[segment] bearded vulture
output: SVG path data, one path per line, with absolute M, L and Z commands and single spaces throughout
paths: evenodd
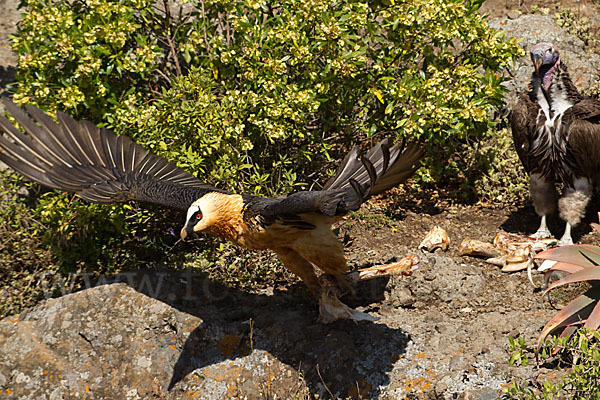
M 512 133 L 517 153 L 530 177 L 530 191 L 536 213 L 542 218 L 538 231 L 532 236 L 540 238 L 552 236 L 546 224 L 546 216 L 555 211 L 558 195 L 554 184 L 559 184 L 564 187 L 562 196 L 558 201 L 559 215 L 567 224 L 559 245 L 572 245 L 571 228 L 579 223 L 584 216 L 586 207 L 591 198 L 594 186 L 600 184 L 600 101 L 581 95 L 573 84 L 556 48 L 551 43 L 538 43 L 531 49 L 530 55 L 535 69 L 527 93 L 521 94 L 518 102 L 513 110 L 511 120 Z
M 230 241 L 239 246 L 251 249 L 270 249 L 277 254 L 285 266 L 298 276 L 319 298 L 322 321 L 329 322 L 341 317 L 357 320 L 374 318 L 342 305 L 331 287 L 342 289 L 348 284 L 344 275 L 348 268 L 342 245 L 329 227 L 349 212 L 358 209 L 370 196 L 385 191 L 410 177 L 416 170 L 415 166 L 425 153 L 419 145 L 391 146 L 386 139 L 373 147 L 362 159 L 356 147 L 341 162 L 336 175 L 327 182 L 323 190 L 303 191 L 276 198 L 267 198 L 244 194 L 236 194 L 211 187 L 172 163 L 151 153 L 125 136 L 119 136 L 110 130 L 102 129 L 87 121 L 78 122 L 61 112 L 57 113 L 58 123 L 36 107 L 26 106 L 27 113 L 10 101 L 4 101 L 7 111 L 26 132 L 25 134 L 0 115 L 0 126 L 5 132 L 4 136 L 0 134 L 0 160 L 26 177 L 51 188 L 76 193 L 85 200 L 101 203 L 126 202 L 131 200 L 152 203 L 188 212 L 181 233 L 182 240 L 192 233 L 208 233 Z M 317 278 L 314 267 L 320 269 L 330 281 Z

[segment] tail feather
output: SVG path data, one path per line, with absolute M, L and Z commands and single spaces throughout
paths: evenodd
M 360 158 L 358 148 L 354 147 L 341 163 L 335 176 L 325 184 L 324 189 L 336 192 L 343 192 L 344 205 L 350 210 L 355 210 L 371 196 L 383 192 L 411 177 L 418 168 L 417 162 L 424 156 L 424 150 L 418 144 L 411 144 L 405 147 L 403 144 L 390 147 L 387 139 L 382 141 L 368 151 L 364 157 Z

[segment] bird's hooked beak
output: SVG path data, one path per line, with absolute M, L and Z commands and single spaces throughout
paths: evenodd
M 180 237 L 182 241 L 186 239 L 186 237 L 194 233 L 193 227 L 193 223 L 190 221 L 188 221 L 185 226 L 181 229 L 180 233 Z
M 536 74 L 543 72 L 543 65 L 550 69 L 558 62 L 558 54 L 552 44 L 553 43 L 541 42 L 532 47 L 530 51 L 530 56 L 533 64 L 535 68 Z
M 535 70 L 538 75 L 539 73 L 540 68 L 543 63 L 544 59 L 544 54 L 543 54 L 539 52 L 535 52 L 531 55 Z

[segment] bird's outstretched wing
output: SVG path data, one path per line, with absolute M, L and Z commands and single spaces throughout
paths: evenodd
M 0 133 L 0 159 L 10 167 L 28 178 L 51 188 L 77 193 L 83 199 L 100 203 L 113 203 L 133 200 L 157 204 L 186 211 L 191 203 L 206 193 L 218 190 L 206 184 L 184 170 L 162 158 L 150 153 L 140 145 L 123 135 L 119 136 L 110 130 L 98 127 L 87 121 L 78 122 L 62 112 L 57 113 L 58 124 L 42 111 L 32 106 L 25 106 L 29 115 L 8 99 L 3 100 L 7 111 L 27 133 L 20 131 L 4 117 L 0 115 L 0 126 L 5 132 L 4 136 Z
M 366 155 L 361 157 L 357 146 L 350 152 L 341 163 L 336 174 L 325 184 L 324 189 L 338 189 L 350 187 L 355 182 L 367 190 L 363 194 L 365 201 L 369 196 L 377 194 L 389 189 L 410 177 L 418 169 L 415 165 L 424 155 L 424 151 L 422 147 L 416 144 L 405 145 L 403 144 L 390 146 L 388 139 L 384 139 L 368 151 Z
M 257 200 L 248 203 L 248 207 L 246 211 L 248 216 L 260 216 L 265 222 L 265 226 L 277 220 L 288 225 L 301 226 L 299 214 L 316 212 L 329 217 L 339 216 L 358 209 L 371 196 L 384 191 L 400 183 L 410 177 L 418 169 L 415 165 L 424 156 L 424 150 L 417 144 L 389 146 L 388 140 L 384 140 L 372 148 L 365 156 L 361 157 L 358 148 L 354 148 L 341 163 L 335 176 L 326 183 L 323 190 L 315 191 L 305 191 L 294 193 L 282 198 Z

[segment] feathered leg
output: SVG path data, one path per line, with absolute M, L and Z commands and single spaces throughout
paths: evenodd
M 563 196 L 558 202 L 560 216 L 566 223 L 565 232 L 557 245 L 561 246 L 574 244 L 571 235 L 571 228 L 578 224 L 585 214 L 585 210 L 592 196 L 592 186 L 586 178 L 575 179 L 573 187 L 566 188 Z
M 320 320 L 325 323 L 329 323 L 339 319 L 350 319 L 355 321 L 366 320 L 372 321 L 377 320 L 377 318 L 350 308 L 344 304 L 338 299 L 339 283 L 336 275 L 325 274 L 319 279 L 315 276 L 313 264 L 297 252 L 288 248 L 278 248 L 274 250 L 286 267 L 301 278 L 306 285 L 319 297 L 319 304 Z M 345 279 L 342 275 L 340 278 Z
M 537 174 L 532 174 L 530 180 L 530 191 L 536 213 L 541 217 L 541 222 L 537 231 L 531 236 L 535 238 L 548 238 L 552 237 L 551 233 L 547 227 L 546 220 L 547 215 L 553 213 L 556 208 L 556 204 L 558 196 L 553 182 L 549 182 L 539 175 Z
M 313 265 L 299 254 L 293 250 L 288 248 L 278 248 L 273 250 L 278 256 L 284 265 L 295 274 L 301 278 L 302 280 L 313 293 L 318 294 L 320 290 L 320 284 L 319 280 L 315 274 Z

